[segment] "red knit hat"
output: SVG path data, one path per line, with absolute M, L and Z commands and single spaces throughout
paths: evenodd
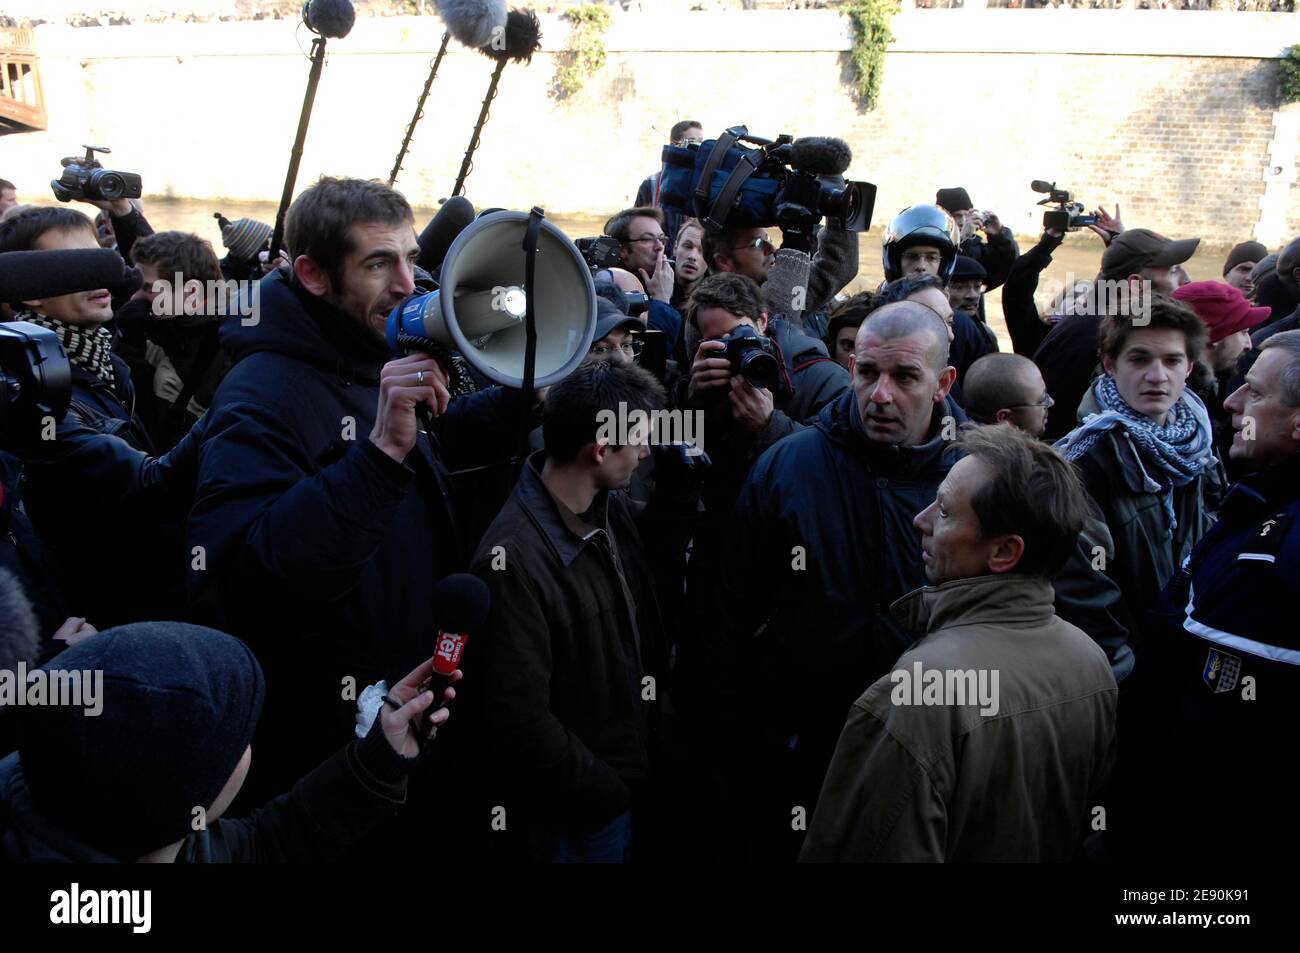
M 1215 343 L 1237 332 L 1255 327 L 1267 320 L 1272 310 L 1267 307 L 1253 307 L 1237 288 L 1217 281 L 1199 281 L 1185 284 L 1173 292 L 1173 298 L 1191 307 L 1208 329 L 1210 343 Z

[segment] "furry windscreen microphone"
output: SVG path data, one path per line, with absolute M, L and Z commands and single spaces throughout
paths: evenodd
M 304 5 L 303 18 L 309 29 L 323 37 L 330 38 L 342 38 L 347 36 L 355 22 L 355 11 L 351 0 L 310 0 Z
M 472 202 L 462 196 L 452 196 L 431 220 L 418 238 L 420 250 L 417 265 L 431 272 L 436 272 L 441 265 L 453 241 L 476 218 Z
M 76 250 L 20 251 L 0 254 L 0 300 L 13 304 L 24 301 L 105 289 L 117 297 L 133 293 L 143 285 L 140 271 L 128 267 L 118 253 L 111 249 L 74 249 Z
M 526 64 L 530 62 L 533 54 L 540 49 L 542 36 L 540 28 L 540 21 L 532 10 L 511 10 L 507 18 L 505 33 L 505 50 L 495 50 L 489 47 L 480 51 L 487 55 L 497 58 L 503 58 Z
M 790 152 L 790 164 L 800 170 L 816 175 L 834 176 L 843 174 L 848 168 L 852 160 L 851 148 L 844 140 L 830 137 L 806 137 L 793 140 Z
M 458 41 L 468 47 L 481 48 L 488 45 L 496 32 L 505 30 L 507 21 L 507 9 L 505 0 L 434 0 L 435 6 L 449 33 Z

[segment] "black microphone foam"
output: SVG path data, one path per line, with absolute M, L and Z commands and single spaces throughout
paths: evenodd
M 0 301 L 15 304 L 22 301 L 103 289 L 107 289 L 116 297 L 133 293 L 142 286 L 142 276 L 138 270 L 127 266 L 116 250 L 102 248 L 46 251 L 17 251 L 0 254 Z
M 490 592 L 486 584 L 476 576 L 464 572 L 447 576 L 436 584 L 432 593 L 434 621 L 441 632 L 471 633 L 481 628 L 487 619 L 491 604 Z
M 304 20 L 309 28 L 323 37 L 332 38 L 344 38 L 354 26 L 356 14 L 351 0 L 309 0 L 304 8 Z
M 441 207 L 417 239 L 421 251 L 416 264 L 430 272 L 436 272 L 443 261 L 449 248 L 459 233 L 476 219 L 473 204 L 463 196 L 453 196 Z
M 814 175 L 840 176 L 847 170 L 852 160 L 852 150 L 844 140 L 830 137 L 805 137 L 793 140 L 790 152 L 790 164 L 796 168 Z

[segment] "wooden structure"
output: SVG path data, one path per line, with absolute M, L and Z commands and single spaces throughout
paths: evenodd
M 0 134 L 46 130 L 48 123 L 31 29 L 19 27 L 0 27 Z

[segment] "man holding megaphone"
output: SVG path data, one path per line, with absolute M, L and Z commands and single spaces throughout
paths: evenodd
M 251 798 L 297 775 L 349 736 L 360 689 L 385 678 L 389 684 L 429 655 L 436 630 L 432 593 L 437 579 L 466 568 L 475 540 L 449 478 L 452 471 L 510 458 L 536 409 L 535 395 L 497 386 L 454 400 L 449 395 L 448 370 L 427 354 L 396 355 L 384 337 L 392 315 L 415 291 L 413 270 L 419 251 L 411 208 L 402 195 L 376 181 L 324 177 L 297 197 L 287 214 L 286 240 L 290 263 L 261 280 L 260 313 L 222 323 L 221 340 L 236 362 L 213 400 L 202 450 L 196 501 L 188 523 L 189 593 L 206 620 L 242 637 L 257 653 L 268 674 L 268 707 L 260 741 L 267 752 L 253 769 Z M 454 247 L 443 265 L 443 318 L 456 334 L 450 277 L 490 256 L 466 229 L 468 252 L 458 266 Z M 489 377 L 510 348 L 492 345 L 495 334 L 474 338 L 484 348 L 459 347 Z M 594 295 L 590 318 L 570 328 L 575 365 L 585 354 L 594 325 Z M 524 257 L 517 241 L 497 249 L 497 258 Z M 544 338 L 556 322 L 539 307 L 537 325 Z M 488 287 L 523 283 L 487 275 Z M 539 369 L 538 385 L 550 382 Z

